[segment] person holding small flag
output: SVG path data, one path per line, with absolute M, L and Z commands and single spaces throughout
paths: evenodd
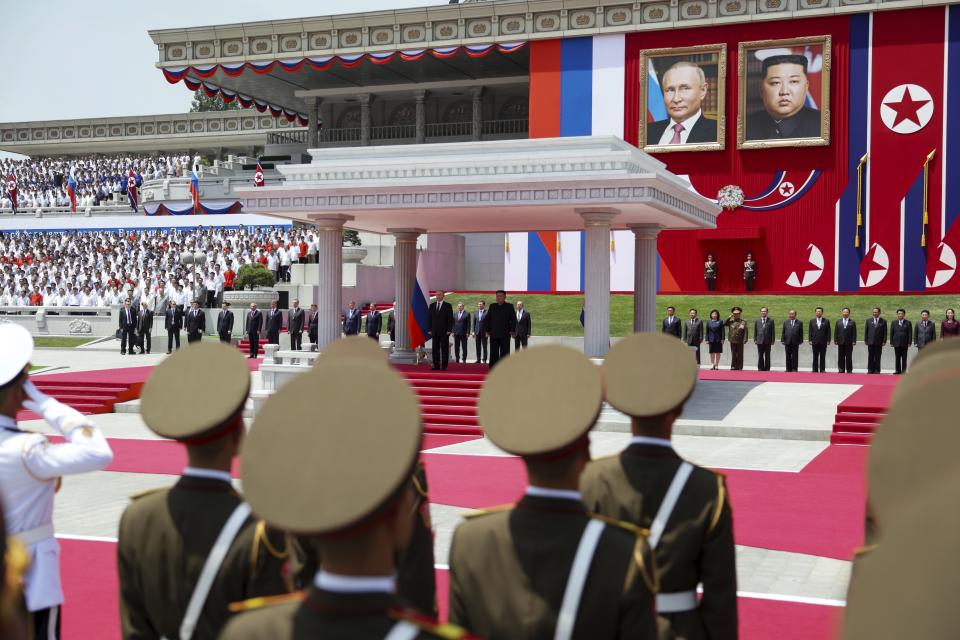
M 265 184 L 263 170 L 261 166 L 260 161 L 258 160 L 254 176 L 254 183 L 255 187 L 263 187 Z

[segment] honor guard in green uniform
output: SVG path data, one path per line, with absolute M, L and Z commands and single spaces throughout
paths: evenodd
M 297 598 L 256 600 L 238 606 L 247 611 L 230 621 L 221 638 L 225 640 L 333 640 L 457 638 L 467 637 L 461 629 L 436 625 L 408 607 L 396 593 L 396 561 L 398 552 L 409 546 L 414 520 L 410 517 L 419 502 L 410 482 L 418 457 L 423 436 L 417 398 L 402 376 L 392 369 L 358 359 L 322 365 L 286 384 L 266 402 L 254 422 L 240 460 L 245 493 L 255 513 L 272 525 L 313 543 L 322 562 L 309 590 Z
M 253 597 L 286 593 L 289 589 L 284 579 L 286 556 L 284 536 L 268 532 L 264 525 L 250 516 L 250 508 L 232 486 L 230 468 L 244 435 L 242 412 L 248 394 L 250 375 L 245 359 L 230 345 L 200 343 L 170 356 L 152 372 L 141 394 L 141 412 L 145 423 L 156 433 L 187 445 L 188 465 L 175 486 L 135 497 L 124 513 L 120 525 L 118 551 L 122 635 L 127 639 L 162 638 L 182 640 L 215 639 L 230 616 L 229 603 Z
M 685 461 L 674 450 L 671 442 L 672 424 L 682 413 L 684 403 L 694 390 L 698 365 L 685 345 L 661 334 L 647 333 L 633 335 L 617 343 L 608 353 L 603 366 L 607 402 L 631 418 L 633 437 L 628 447 L 618 455 L 594 461 L 586 468 L 580 482 L 587 507 L 608 517 L 627 521 L 649 530 L 648 543 L 655 551 L 660 590 L 656 600 L 663 638 L 726 640 L 738 637 L 735 553 L 732 518 L 723 476 Z M 697 597 L 698 584 L 703 586 L 702 599 Z
M 581 353 L 559 345 L 527 349 L 502 361 L 488 377 L 479 397 L 478 415 L 487 437 L 501 449 L 524 458 L 529 484 L 523 497 L 513 506 L 488 510 L 470 516 L 455 530 L 450 553 L 450 620 L 490 640 L 605 639 L 651 639 L 657 637 L 654 597 L 656 589 L 653 562 L 642 531 L 636 526 L 589 514 L 578 491 L 579 475 L 589 460 L 589 431 L 596 421 L 602 405 L 602 383 L 599 368 Z
M 956 638 L 960 627 L 960 609 L 956 604 L 960 581 L 960 554 L 957 549 L 957 532 L 960 527 L 960 458 L 956 457 L 960 442 L 957 418 L 960 407 L 960 359 L 956 351 L 939 355 L 940 365 L 931 368 L 933 357 L 922 371 L 919 365 L 907 372 L 895 393 L 888 413 L 873 439 L 868 464 L 868 488 L 871 507 L 879 529 L 876 543 L 856 552 L 844 619 L 844 638 L 848 640 L 888 640 L 908 638 Z M 899 387 L 912 381 L 908 390 Z

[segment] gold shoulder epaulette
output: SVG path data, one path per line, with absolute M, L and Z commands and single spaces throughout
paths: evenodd
M 265 548 L 270 555 L 279 560 L 285 560 L 289 555 L 289 551 L 286 542 L 283 549 L 276 548 L 270 541 L 266 522 L 262 519 L 256 522 L 254 537 L 251 549 L 251 572 L 255 572 L 257 568 L 259 559 L 261 545 Z
M 422 484 L 415 473 L 411 477 L 411 482 L 414 489 L 419 496 L 424 499 L 429 499 L 428 491 L 424 488 Z
M 265 596 L 248 599 L 243 601 L 230 603 L 228 606 L 229 612 L 238 613 L 248 611 L 265 607 L 294 602 L 304 601 L 306 594 L 303 590 L 289 593 L 271 596 Z
M 134 494 L 130 496 L 130 500 L 134 501 L 161 491 L 162 491 L 166 488 L 156 488 L 150 489 Z
M 451 623 L 438 623 L 416 612 L 395 610 L 390 612 L 390 617 L 398 621 L 403 621 L 411 624 L 425 632 L 447 640 L 461 640 L 472 637 L 465 629 Z
M 588 512 L 590 517 L 601 521 L 609 525 L 623 529 L 635 535 L 643 536 L 645 539 L 649 534 L 649 530 L 629 522 L 620 520 L 607 516 L 592 512 Z
M 619 458 L 620 453 L 616 453 L 608 455 L 596 457 L 591 459 L 590 462 L 598 462 L 609 459 L 614 458 Z
M 854 549 L 854 555 L 859 556 L 866 555 L 878 549 L 879 544 L 868 544 Z
M 464 519 L 471 519 L 483 516 L 512 510 L 515 506 L 515 502 L 507 504 L 491 507 L 470 512 L 463 515 Z

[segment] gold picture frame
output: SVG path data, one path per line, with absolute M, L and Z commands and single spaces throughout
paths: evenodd
M 789 39 L 740 42 L 738 50 L 738 92 L 737 149 L 764 149 L 768 148 L 829 146 L 830 142 L 830 86 L 832 63 L 832 38 L 829 34 Z M 767 71 L 765 61 L 772 58 L 796 56 L 805 59 L 802 75 L 808 86 L 801 99 L 799 91 L 791 92 L 789 87 L 778 92 L 782 99 L 778 104 L 766 104 L 775 94 L 764 92 L 764 75 Z M 815 108 L 808 105 L 811 85 L 820 90 L 819 102 Z M 800 109 L 778 120 L 770 110 L 783 114 L 796 108 Z M 766 65 L 779 68 L 788 74 L 790 62 L 785 61 L 782 65 Z M 769 92 L 776 91 L 775 86 L 783 87 L 785 83 L 770 83 Z M 819 112 L 819 129 L 814 126 L 815 119 L 811 112 Z M 819 74 L 819 79 L 810 80 L 809 75 Z M 794 132 L 805 135 L 790 136 Z
M 709 151 L 716 151 L 725 149 L 726 127 L 726 115 L 727 49 L 724 43 L 687 47 L 648 49 L 639 51 L 640 83 L 640 100 L 639 147 L 646 152 L 655 153 Z M 679 63 L 685 62 L 697 68 L 704 83 L 704 94 L 695 105 L 701 115 L 687 134 L 687 138 L 696 137 L 696 141 L 670 144 L 661 142 L 668 134 L 666 130 L 672 119 L 667 103 L 667 89 L 663 87 L 666 72 Z M 652 110 L 648 100 L 657 98 L 648 90 L 652 71 L 664 101 L 663 105 L 655 104 Z M 660 111 L 660 118 L 649 122 L 651 111 Z M 678 100 L 677 109 L 692 109 Z

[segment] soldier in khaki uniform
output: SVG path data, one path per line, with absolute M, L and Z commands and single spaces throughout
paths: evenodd
M 649 530 L 648 543 L 655 551 L 660 590 L 656 600 L 664 638 L 724 640 L 738 638 L 735 554 L 732 519 L 723 476 L 684 461 L 671 446 L 672 425 L 696 385 L 697 366 L 688 349 L 679 342 L 659 334 L 647 333 L 630 336 L 616 344 L 608 353 L 603 366 L 608 403 L 631 417 L 633 437 L 629 446 L 619 455 L 594 461 L 586 468 L 580 483 L 586 505 L 599 514 L 629 522 Z M 697 584 L 703 585 L 703 596 L 698 601 Z
M 746 321 L 742 317 L 742 307 L 736 306 L 731 309 L 731 314 L 724 323 L 727 330 L 728 339 L 731 347 L 731 370 L 742 370 L 743 366 L 743 353 L 744 345 L 748 339 L 748 330 Z
M 141 404 L 143 420 L 156 434 L 185 443 L 189 462 L 179 481 L 173 487 L 136 496 L 121 518 L 118 546 L 121 623 L 124 638 L 215 639 L 230 616 L 228 603 L 256 596 L 285 593 L 289 590 L 284 578 L 286 557 L 285 540 L 251 517 L 249 507 L 232 486 L 230 470 L 244 434 L 242 412 L 249 388 L 249 370 L 243 357 L 228 345 L 199 343 L 170 357 L 154 370 L 143 389 Z
M 417 638 L 462 638 L 465 632 L 448 626 L 438 627 L 408 608 L 396 594 L 396 559 L 398 551 L 408 547 L 414 525 L 411 516 L 418 502 L 410 481 L 421 447 L 422 428 L 418 401 L 401 375 L 389 368 L 359 359 L 318 366 L 288 383 L 268 400 L 255 420 L 240 460 L 245 492 L 253 510 L 271 524 L 312 543 L 323 563 L 308 591 L 295 598 L 261 599 L 238 605 L 247 611 L 231 621 L 221 636 L 224 640 L 279 640 Z M 359 387 L 355 381 L 361 377 L 368 383 Z M 367 387 L 378 390 L 372 397 Z
M 960 584 L 960 559 L 956 541 L 960 520 L 956 506 L 960 500 L 960 461 L 955 453 L 960 446 L 960 434 L 955 421 L 960 408 L 957 390 L 960 386 L 960 355 L 954 350 L 925 361 L 925 367 L 913 366 L 898 385 L 888 413 L 872 442 L 868 470 L 869 500 L 879 528 L 876 542 L 856 552 L 847 601 L 843 637 L 848 640 L 889 640 L 907 638 L 956 638 L 960 627 L 960 609 L 955 605 Z
M 581 353 L 559 345 L 527 349 L 501 362 L 487 379 L 478 402 L 478 414 L 487 436 L 501 449 L 523 457 L 530 483 L 516 506 L 489 510 L 467 518 L 454 533 L 450 554 L 450 620 L 488 639 L 656 639 L 655 574 L 643 534 L 637 527 L 589 514 L 577 489 L 580 473 L 589 460 L 589 431 L 598 417 L 602 402 L 602 383 L 599 369 Z

